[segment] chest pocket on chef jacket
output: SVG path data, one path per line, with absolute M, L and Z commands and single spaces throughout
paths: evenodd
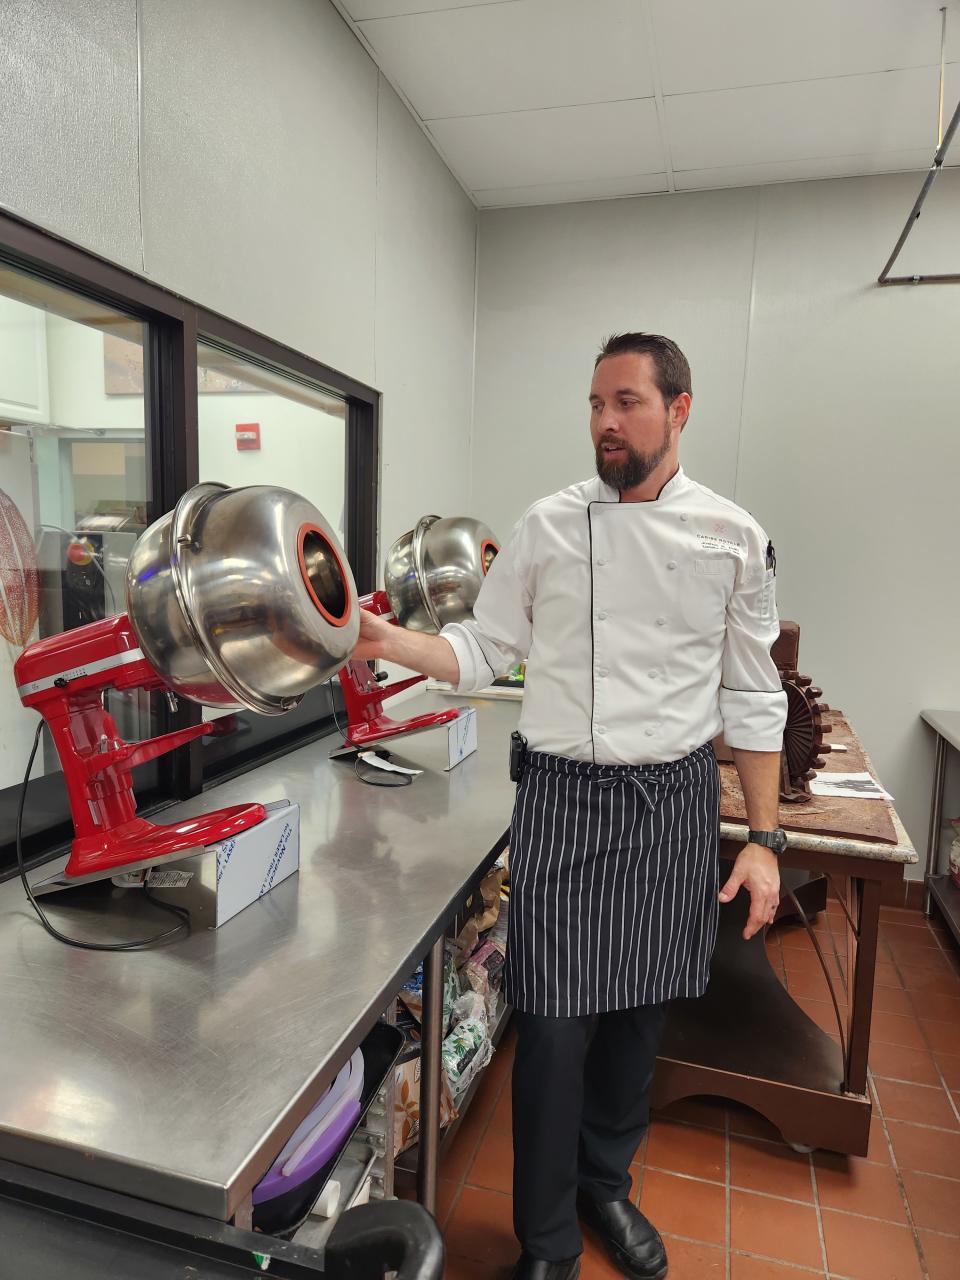
M 697 632 L 709 633 L 723 628 L 725 624 L 725 611 L 734 588 L 736 569 L 736 564 L 732 558 L 724 556 L 693 558 L 688 562 L 681 584 L 680 609 L 685 622 Z

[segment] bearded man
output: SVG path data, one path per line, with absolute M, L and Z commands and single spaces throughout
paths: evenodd
M 581 1220 L 597 1233 L 621 1271 L 640 1280 L 659 1280 L 668 1270 L 660 1234 L 631 1202 L 630 1166 L 648 1123 L 650 1086 L 669 1000 L 701 996 L 708 981 L 720 907 L 744 886 L 752 898 L 745 939 L 773 920 L 780 894 L 777 858 L 786 839 L 778 826 L 779 757 L 787 705 L 769 649 L 778 635 L 773 544 L 750 514 L 688 477 L 679 465 L 679 442 L 691 408 L 690 365 L 674 341 L 658 335 L 629 332 L 606 340 L 596 360 L 588 401 L 598 475 L 536 502 L 523 516 L 486 578 L 470 622 L 446 626 L 438 637 L 406 632 L 364 612 L 356 657 L 381 657 L 454 684 L 464 694 L 481 689 L 521 659 L 528 660 L 520 728 L 527 745 L 511 829 L 511 899 L 505 990 L 519 1031 L 513 1080 L 514 1224 L 522 1249 L 514 1280 L 576 1280 L 582 1247 Z M 719 781 L 711 741 L 721 730 L 733 751 L 750 819 L 749 839 L 719 893 Z

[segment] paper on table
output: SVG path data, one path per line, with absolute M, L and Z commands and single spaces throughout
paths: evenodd
M 832 772 L 819 774 L 810 784 L 811 794 L 827 797 L 831 796 L 861 798 L 892 799 L 891 795 L 867 772 Z

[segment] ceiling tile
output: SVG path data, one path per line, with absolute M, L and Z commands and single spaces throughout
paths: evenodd
M 594 104 L 585 106 L 436 120 L 427 125 L 448 163 L 469 189 L 475 190 L 614 178 L 641 173 L 660 173 L 664 168 L 654 101 L 646 99 L 640 101 Z
M 876 72 L 905 67 L 939 64 L 941 29 L 939 3 L 901 0 L 769 0 L 650 0 L 663 92 L 670 94 Z M 952 0 L 948 10 L 948 59 L 960 58 L 960 4 Z
M 667 181 L 665 172 L 620 178 L 611 178 L 474 191 L 474 196 L 480 208 L 492 208 L 590 201 L 667 192 Z
M 359 29 L 370 45 L 382 70 L 424 120 L 649 97 L 653 91 L 643 6 L 634 0 L 524 0 L 520 3 L 490 4 L 360 22 Z
M 936 110 L 938 70 L 933 67 L 874 74 L 670 97 L 665 100 L 665 128 L 675 171 L 749 165 L 830 156 L 868 156 L 893 151 L 930 149 L 931 158 L 936 145 Z M 957 68 L 950 68 L 950 82 L 957 79 Z
M 456 8 L 485 7 L 494 4 L 521 4 L 525 0 L 334 0 L 353 20 L 371 19 L 398 16 Z
M 784 182 L 870 175 L 906 171 L 924 171 L 929 168 L 932 152 L 928 149 L 895 152 L 866 156 L 839 156 L 751 165 L 681 171 L 675 174 L 676 190 L 687 191 L 759 185 Z

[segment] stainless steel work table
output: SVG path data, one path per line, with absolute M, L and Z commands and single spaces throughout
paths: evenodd
M 515 791 L 507 776 L 507 741 L 518 714 L 514 705 L 477 700 L 479 750 L 447 774 L 447 732 L 435 730 L 393 743 L 395 758 L 426 770 L 408 787 L 377 790 L 358 781 L 351 764 L 328 759 L 336 740 L 328 737 L 245 774 L 161 815 L 189 814 L 239 801 L 290 798 L 301 803 L 300 871 L 218 930 L 199 930 L 181 941 L 140 952 L 108 954 L 76 950 L 48 938 L 28 906 L 17 878 L 0 887 L 0 1157 L 208 1217 L 249 1225 L 250 1190 L 426 952 L 431 953 L 426 976 L 438 1001 L 443 930 L 505 843 Z M 108 914 L 45 899 L 50 916 L 73 933 L 101 941 L 166 928 L 164 917 L 137 915 L 126 906 L 134 894 L 118 895 Z M 432 1168 L 424 1171 L 428 1208 L 436 1175 L 435 1116 L 429 1095 L 439 1088 L 439 1043 L 425 1025 L 425 1068 L 423 1120 Z M 427 694 L 403 703 L 405 714 L 452 704 L 449 699 Z

